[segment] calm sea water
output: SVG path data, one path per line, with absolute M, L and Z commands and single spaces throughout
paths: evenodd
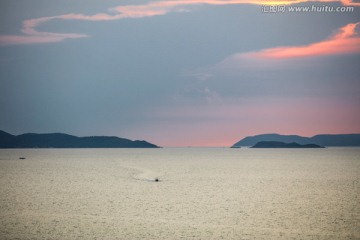
M 294 149 L 239 149 L 217 148 L 165 148 L 161 149 L 44 149 L 0 150 L 0 239 L 203 239 L 360 239 L 360 148 Z M 23 161 L 18 157 L 27 157 Z

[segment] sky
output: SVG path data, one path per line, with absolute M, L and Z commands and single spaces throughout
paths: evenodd
M 246 136 L 267 133 L 294 134 L 305 136 L 328 133 L 360 133 L 360 2 L 348 0 L 337 1 L 325 0 L 284 0 L 274 1 L 252 0 L 168 0 L 158 1 L 136 0 L 109 0 L 105 1 L 85 0 L 2 0 L 0 4 L 0 129 L 15 135 L 29 132 L 42 133 L 60 132 L 80 136 L 115 136 L 149 141 L 160 146 L 229 146 Z

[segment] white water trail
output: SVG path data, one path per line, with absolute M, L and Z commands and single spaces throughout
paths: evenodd
M 151 182 L 157 182 L 161 181 L 159 175 L 153 171 L 148 169 L 135 167 L 131 167 L 137 172 L 131 176 L 137 180 Z

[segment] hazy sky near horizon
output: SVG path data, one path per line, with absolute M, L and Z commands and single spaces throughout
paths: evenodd
M 322 133 L 360 133 L 360 4 L 350 1 L 323 1 L 309 2 L 302 0 L 288 6 L 286 0 L 279 5 L 285 6 L 285 13 L 266 13 L 261 9 L 270 10 L 259 0 L 172 0 L 168 1 L 122 0 L 97 1 L 93 0 L 17 0 L 1 0 L 0 8 L 0 129 L 15 134 L 30 132 L 46 133 L 51 132 L 62 132 L 79 136 L 98 135 L 112 135 L 134 139 L 144 139 L 162 146 L 229 146 L 245 136 L 266 133 L 296 134 L 306 136 Z M 288 12 L 291 6 L 332 7 L 353 6 L 354 12 Z

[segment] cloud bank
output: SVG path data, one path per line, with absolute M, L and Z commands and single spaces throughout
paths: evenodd
M 335 31 L 335 33 L 322 41 L 302 46 L 285 46 L 263 49 L 259 51 L 232 54 L 224 59 L 212 68 L 225 69 L 237 69 L 239 66 L 251 68 L 257 68 L 259 65 L 265 68 L 278 68 L 285 65 L 289 67 L 293 64 L 299 64 L 294 62 L 286 61 L 291 59 L 295 60 L 300 59 L 318 57 L 335 56 L 359 54 L 360 52 L 360 37 L 359 33 L 360 29 L 360 22 L 348 24 Z
M 54 16 L 30 19 L 24 21 L 22 31 L 23 35 L 4 35 L 0 36 L 0 45 L 11 45 L 26 44 L 47 43 L 60 42 L 67 39 L 75 39 L 87 37 L 89 35 L 74 33 L 64 33 L 42 32 L 35 30 L 38 26 L 46 22 L 54 20 L 71 20 L 94 21 L 110 21 L 128 18 L 142 18 L 165 15 L 171 12 L 177 12 L 190 11 L 185 7 L 197 5 L 227 5 L 244 4 L 267 5 L 287 5 L 307 2 L 311 2 L 309 0 L 281 0 L 277 1 L 251 0 L 175 0 L 171 1 L 164 1 L 152 2 L 141 5 L 129 5 L 119 6 L 108 9 L 108 13 L 100 13 L 92 15 L 74 14 L 75 13 Z M 339 0 L 343 5 L 350 6 L 360 6 L 360 3 L 357 3 L 352 0 Z M 336 0 L 314 0 L 312 2 L 339 2 Z
M 258 52 L 252 52 L 238 55 L 238 57 L 243 58 L 268 59 L 277 59 L 296 58 L 318 56 L 332 55 L 351 54 L 355 54 L 360 53 L 360 41 L 359 30 L 360 22 L 348 24 L 338 30 L 334 35 L 323 41 L 304 46 L 286 47 L 279 47 L 267 49 L 262 50 Z

